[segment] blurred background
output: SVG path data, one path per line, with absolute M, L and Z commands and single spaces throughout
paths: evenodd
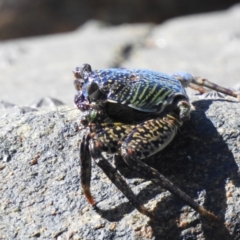
M 126 1 L 118 0 L 113 1 L 107 0 L 98 1 L 90 0 L 86 1 L 80 0 L 0 0 L 0 108 L 6 107 L 5 102 L 21 105 L 30 105 L 42 98 L 48 96 L 62 101 L 67 104 L 71 104 L 75 93 L 72 83 L 74 79 L 71 71 L 77 66 L 87 63 L 91 64 L 93 69 L 113 67 L 123 67 L 146 68 L 169 73 L 180 71 L 188 71 L 196 75 L 200 75 L 218 83 L 228 86 L 236 85 L 239 81 L 240 43 L 240 8 L 237 0 L 214 0 L 210 1 L 186 0 L 179 1 L 175 0 L 130 0 Z
M 139 23 L 149 22 L 154 23 L 160 23 L 169 18 L 183 15 L 221 10 L 225 9 L 240 1 L 234 0 L 184 0 L 130 0 L 126 1 L 118 0 L 102 0 L 98 1 L 94 0 L 90 0 L 86 1 L 82 0 L 33 0 L 0 0 L 0 40 L 7 39 L 55 33 L 70 31 L 74 30 L 90 19 L 100 20 L 110 24 Z

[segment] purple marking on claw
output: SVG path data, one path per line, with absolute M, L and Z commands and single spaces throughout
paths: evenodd
M 90 107 L 88 99 L 83 95 L 82 91 L 78 91 L 74 98 L 74 102 L 78 108 L 79 109 L 82 111 L 85 111 L 89 109 Z

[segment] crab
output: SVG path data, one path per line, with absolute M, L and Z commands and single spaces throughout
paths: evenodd
M 200 205 L 158 171 L 144 163 L 142 160 L 160 151 L 168 145 L 174 138 L 184 121 L 188 120 L 190 116 L 191 106 L 184 87 L 189 86 L 201 92 L 206 92 L 206 87 L 240 99 L 240 96 L 236 93 L 212 83 L 207 80 L 202 78 L 194 77 L 188 73 L 182 72 L 170 75 L 159 72 L 143 69 L 132 69 L 118 68 L 98 70 L 93 70 L 89 64 L 85 64 L 79 67 L 73 72 L 76 79 L 74 83 L 78 92 L 75 97 L 75 104 L 83 113 L 80 121 L 87 130 L 87 132 L 82 138 L 80 145 L 81 185 L 86 198 L 91 205 L 96 204 L 90 190 L 92 158 L 111 181 L 126 197 L 138 211 L 154 220 L 159 219 L 153 211 L 149 211 L 135 195 L 115 166 L 111 164 L 103 153 L 107 153 L 111 154 L 116 162 L 119 157 L 122 158 L 131 169 L 140 173 L 142 177 L 159 185 L 178 197 L 184 202 L 201 215 L 214 220 L 219 220 L 217 216 Z

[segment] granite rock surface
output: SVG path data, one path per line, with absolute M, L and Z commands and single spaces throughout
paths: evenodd
M 167 191 L 141 178 L 141 174 L 130 170 L 123 162 L 118 162 L 119 171 L 124 176 L 134 192 L 148 208 L 153 210 L 162 221 L 154 222 L 136 210 L 95 164 L 93 163 L 91 189 L 97 203 L 97 208 L 91 208 L 82 193 L 80 185 L 79 150 L 79 143 L 84 132 L 78 128 L 80 112 L 72 107 L 64 106 L 53 109 L 25 109 L 13 107 L 5 117 L 0 118 L 0 190 L 1 194 L 0 211 L 0 227 L 1 239 L 154 239 L 230 239 L 240 239 L 240 178 L 239 174 L 240 160 L 240 105 L 238 101 L 222 100 L 203 100 L 195 99 L 192 104 L 195 108 L 191 115 L 191 119 L 184 124 L 174 141 L 165 149 L 156 155 L 144 161 L 148 164 L 157 169 L 193 198 L 219 217 L 219 222 L 213 222 L 201 217 L 194 211 Z
M 1 195 L 0 210 L 0 239 L 7 239 L 169 239 L 217 239 L 240 239 L 240 178 L 239 174 L 240 160 L 240 102 L 230 99 L 209 100 L 192 96 L 192 103 L 195 108 L 192 112 L 190 120 L 184 124 L 174 141 L 162 152 L 144 161 L 158 170 L 197 201 L 219 217 L 220 222 L 212 222 L 203 218 L 167 191 L 141 178 L 140 174 L 132 171 L 123 163 L 119 162 L 119 170 L 133 190 L 146 206 L 156 212 L 163 220 L 154 222 L 136 211 L 123 195 L 113 185 L 98 167 L 93 164 L 92 183 L 92 191 L 97 201 L 97 209 L 89 206 L 81 191 L 79 175 L 79 143 L 84 132 L 78 126 L 81 113 L 73 106 L 59 106 L 63 103 L 71 104 L 75 91 L 72 85 L 71 69 L 86 62 L 91 64 L 94 69 L 116 66 L 149 68 L 165 72 L 174 72 L 178 70 L 186 70 L 226 86 L 231 86 L 239 83 L 239 69 L 238 65 L 240 58 L 239 30 L 238 26 L 240 9 L 238 5 L 228 11 L 174 19 L 161 25 L 124 25 L 117 27 L 110 27 L 98 22 L 90 22 L 74 33 L 10 41 L 0 43 L 0 99 L 0 191 Z M 39 108 L 45 106 L 58 105 L 57 108 Z

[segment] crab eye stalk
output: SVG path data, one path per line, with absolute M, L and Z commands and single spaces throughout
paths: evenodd
M 84 79 L 85 79 L 86 75 L 87 75 L 92 72 L 91 66 L 88 64 L 83 64 L 79 69 L 79 73 L 81 78 Z
M 76 79 L 84 79 L 87 77 L 85 76 L 92 72 L 91 66 L 88 64 L 84 64 L 80 67 L 76 67 L 76 68 L 73 72 Z

